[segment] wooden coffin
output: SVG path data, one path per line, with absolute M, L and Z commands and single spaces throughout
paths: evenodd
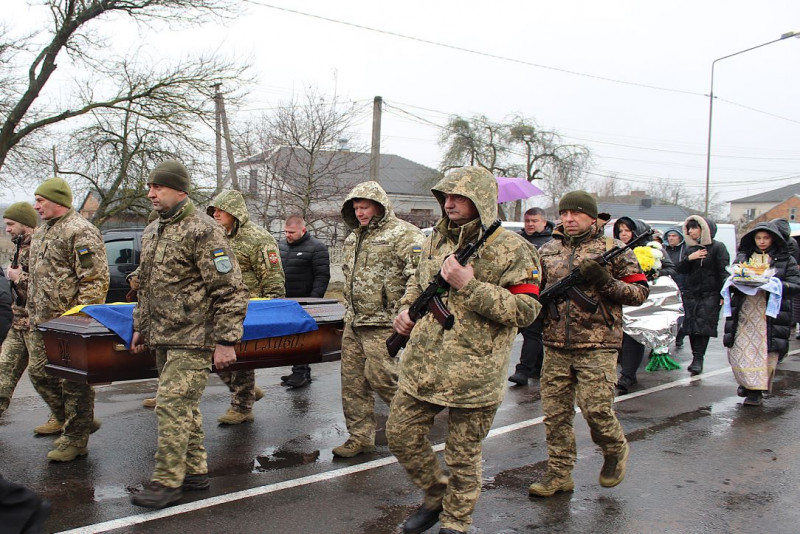
M 45 367 L 48 374 L 73 381 L 92 385 L 157 377 L 154 351 L 138 354 L 134 354 L 125 349 L 122 339 L 93 318 L 75 315 L 57 318 L 40 325 L 49 362 Z M 225 370 L 265 368 L 334 361 L 341 359 L 341 341 L 343 329 L 344 306 L 335 299 L 309 298 L 295 298 L 317 322 L 318 330 L 307 333 L 245 341 L 236 345 L 237 361 Z

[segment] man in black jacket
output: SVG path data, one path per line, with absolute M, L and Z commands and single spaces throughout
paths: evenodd
M 517 385 L 527 385 L 530 378 L 540 379 L 543 360 L 543 319 L 540 315 L 531 325 L 520 330 L 523 336 L 523 343 L 521 351 L 520 361 L 516 366 L 515 372 L 507 379 Z M 537 206 L 526 211 L 524 215 L 524 227 L 518 234 L 538 249 L 543 245 L 553 239 L 552 234 L 554 224 L 546 219 L 544 211 Z
M 280 241 L 279 248 L 285 276 L 286 292 L 286 297 L 324 297 L 330 278 L 330 261 L 327 247 L 320 241 L 309 234 L 305 225 L 304 219 L 298 215 L 292 215 L 286 219 L 284 233 L 285 239 Z M 311 382 L 310 371 L 310 366 L 306 364 L 292 366 L 292 373 L 281 377 L 282 383 L 293 388 L 303 387 Z

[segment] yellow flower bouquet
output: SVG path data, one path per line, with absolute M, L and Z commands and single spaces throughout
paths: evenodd
M 662 266 L 661 261 L 663 257 L 662 245 L 656 241 L 651 241 L 645 245 L 634 248 L 634 252 L 644 274 L 650 279 L 656 277 Z

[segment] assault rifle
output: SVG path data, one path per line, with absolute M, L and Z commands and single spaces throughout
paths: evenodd
M 598 303 L 577 286 L 585 281 L 578 266 L 565 277 L 541 292 L 539 299 L 543 309 L 546 309 L 552 319 L 559 320 L 560 316 L 556 307 L 559 302 L 568 298 L 586 311 L 594 314 L 598 308 Z M 626 245 L 622 247 L 616 245 L 594 260 L 601 266 L 605 266 L 618 256 L 626 251 L 646 242 L 651 239 L 655 231 L 651 229 L 637 236 Z
M 14 237 L 13 241 L 16 247 L 10 266 L 12 268 L 17 268 L 19 265 L 19 257 L 21 245 L 24 239 L 24 236 L 19 236 L 15 238 Z M 22 297 L 16 290 L 15 283 L 9 280 L 9 284 L 11 289 L 12 296 L 17 306 L 23 306 Z
M 441 295 L 449 289 L 450 285 L 442 276 L 440 270 L 431 281 L 425 290 L 412 304 L 408 310 L 409 316 L 412 321 L 416 322 L 430 311 L 436 319 L 445 330 L 451 329 L 454 323 L 454 317 L 447 309 L 441 299 Z M 501 222 L 498 218 L 487 228 L 476 242 L 467 244 L 455 252 L 456 259 L 463 267 L 491 235 L 501 226 Z M 390 356 L 395 357 L 400 350 L 405 347 L 409 337 L 395 332 L 385 341 Z

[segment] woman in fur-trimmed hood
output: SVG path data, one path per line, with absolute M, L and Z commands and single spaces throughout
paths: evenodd
M 720 291 L 728 275 L 726 268 L 730 262 L 729 254 L 723 243 L 714 240 L 717 228 L 716 224 L 698 215 L 691 215 L 684 222 L 682 228 L 687 248 L 684 257 L 675 268 L 677 272 L 686 275 L 682 294 L 685 312 L 683 330 L 689 336 L 693 359 L 688 369 L 692 375 L 701 374 L 703 367 L 703 362 L 709 339 L 717 336 L 719 313 L 722 305 Z

